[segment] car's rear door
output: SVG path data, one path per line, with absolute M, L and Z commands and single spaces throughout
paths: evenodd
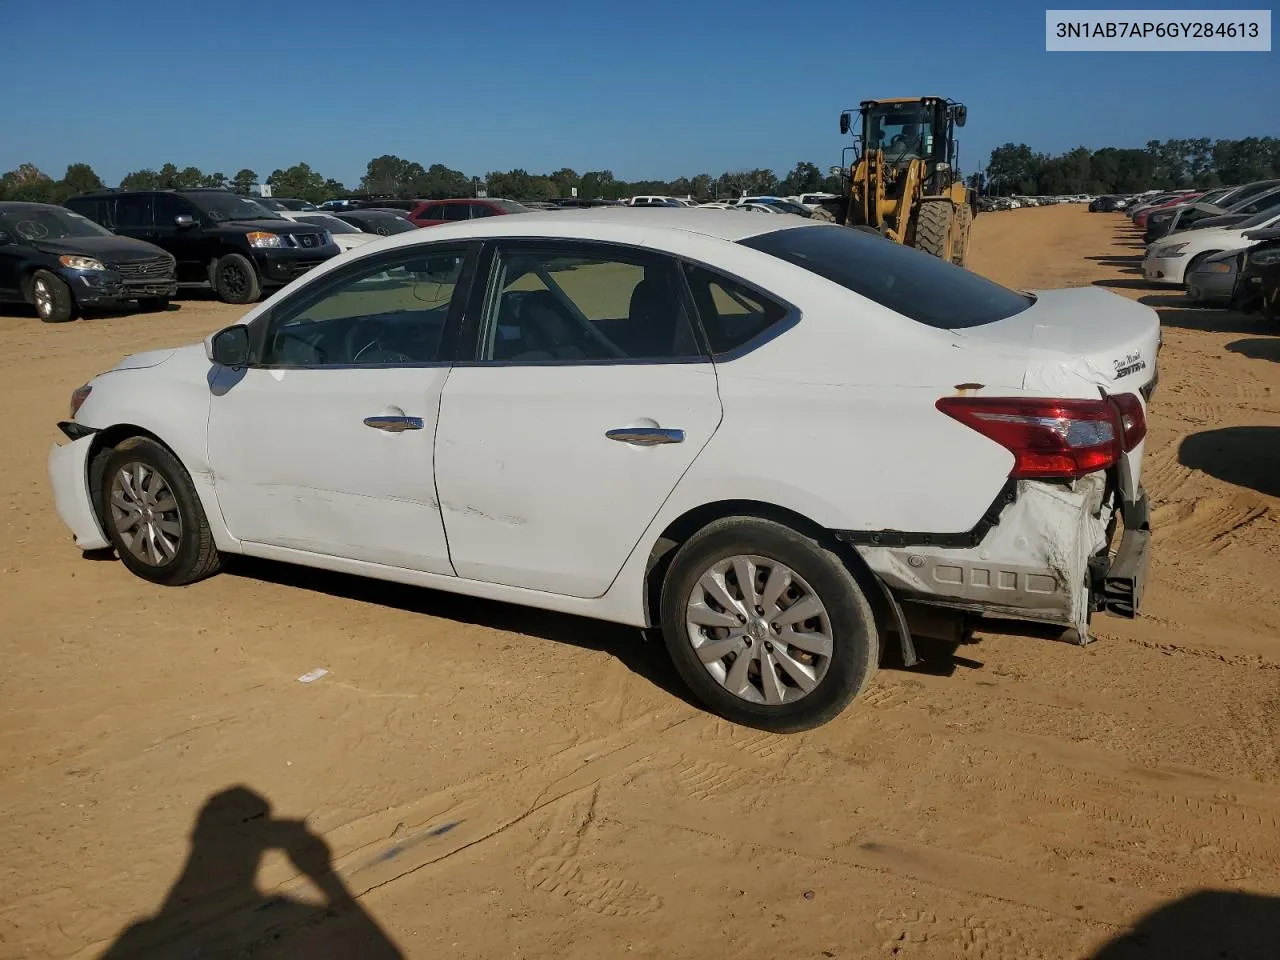
M 450 245 L 407 248 L 359 259 L 282 301 L 253 332 L 259 352 L 254 364 L 243 370 L 216 369 L 212 382 L 208 439 L 209 455 L 219 506 L 231 534 L 246 543 L 247 552 L 275 556 L 270 547 L 448 575 L 452 572 L 434 486 L 434 449 L 441 389 L 447 378 L 456 340 L 451 340 L 470 280 L 467 245 Z
M 715 371 L 695 331 L 676 262 L 662 255 L 618 246 L 560 241 L 509 241 L 497 243 L 476 292 L 485 291 L 468 312 L 469 334 L 443 392 L 436 448 L 436 481 L 452 562 L 460 577 L 579 597 L 600 597 L 608 588 L 658 510 L 716 430 L 722 416 Z

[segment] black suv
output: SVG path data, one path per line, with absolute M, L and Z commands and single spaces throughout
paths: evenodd
M 340 252 L 331 235 L 319 228 L 282 218 L 253 200 L 221 188 L 135 191 L 109 190 L 75 196 L 65 205 L 120 235 L 154 243 L 176 257 L 179 283 L 209 282 L 221 301 L 239 304 L 257 302 L 265 288 L 282 286 Z
M 93 222 L 65 208 L 50 204 L 0 201 L 0 302 L 31 303 L 43 322 L 67 322 L 85 309 L 122 306 L 128 300 L 138 300 L 145 311 L 162 309 L 177 290 L 174 258 L 152 244 L 117 236 Z

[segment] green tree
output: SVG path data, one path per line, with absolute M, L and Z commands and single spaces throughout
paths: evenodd
M 121 189 L 130 190 L 140 190 L 155 189 L 161 186 L 159 174 L 154 170 L 146 168 L 127 174 L 121 181 L 119 185 Z
M 181 185 L 181 171 L 172 163 L 165 163 L 157 173 L 158 185 L 159 189 L 172 189 Z
M 426 172 L 420 164 L 406 160 L 394 155 L 384 155 L 368 161 L 365 175 L 361 179 L 360 188 L 363 192 L 374 195 L 387 195 L 400 198 L 413 198 L 414 188 L 426 179 Z
M 232 190 L 239 194 L 246 195 L 250 193 L 252 187 L 257 183 L 259 178 L 255 171 L 245 168 L 237 172 L 231 181 Z
M 58 203 L 63 199 L 59 185 L 32 163 L 23 163 L 17 169 L 7 172 L 0 179 L 0 195 L 5 199 L 31 202 Z
M 816 192 L 821 188 L 823 179 L 821 171 L 814 163 L 802 161 L 796 164 L 778 186 L 778 191 L 785 195 L 796 195 L 804 193 Z
M 301 162 L 285 170 L 276 169 L 265 181 L 275 196 L 296 198 L 315 203 L 321 202 L 327 198 L 326 182 L 322 175 L 315 171 L 305 162 Z
M 203 176 L 200 186 L 225 189 L 229 186 L 229 181 L 226 175 L 220 172 L 216 172 Z
M 59 185 L 66 197 L 102 189 L 105 185 L 90 165 L 86 163 L 74 163 L 67 166 L 66 171 Z

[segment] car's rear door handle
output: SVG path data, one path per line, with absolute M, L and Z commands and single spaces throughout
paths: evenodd
M 683 430 L 654 427 L 626 427 L 613 429 L 606 431 L 606 437 L 612 440 L 638 445 L 652 445 L 683 442 L 685 436 Z
M 363 422 L 367 426 L 389 432 L 397 433 L 409 430 L 420 430 L 424 428 L 424 420 L 418 417 L 404 416 L 380 415 L 365 418 Z

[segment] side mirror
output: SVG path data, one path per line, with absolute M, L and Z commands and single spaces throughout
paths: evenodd
M 846 111 L 840 115 L 840 131 L 842 135 L 847 135 L 851 128 L 851 118 L 850 113 Z
M 238 324 L 223 329 L 212 335 L 206 342 L 206 355 L 211 362 L 222 366 L 234 368 L 246 366 L 250 359 L 251 348 L 248 327 L 242 324 Z
M 177 228 L 187 228 L 195 226 L 196 222 L 192 216 L 187 214 L 180 214 L 174 217 L 174 223 Z
M 954 110 L 954 121 L 956 126 L 960 127 L 964 127 L 967 117 L 967 107 L 963 105 L 957 105 Z

